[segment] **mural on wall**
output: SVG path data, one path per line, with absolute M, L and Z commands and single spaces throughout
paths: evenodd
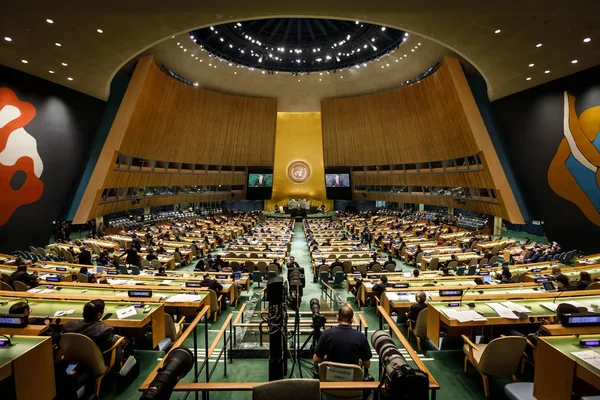
M 0 226 L 5 225 L 17 209 L 21 206 L 37 202 L 41 197 L 44 190 L 44 183 L 40 180 L 43 170 L 43 163 L 37 149 L 37 140 L 25 130 L 25 126 L 32 121 L 36 114 L 36 108 L 31 104 L 19 100 L 14 92 L 7 88 L 0 88 L 0 194 Z
M 575 108 L 575 97 L 564 91 L 564 100 L 563 130 L 564 136 L 548 169 L 548 182 L 553 191 L 560 196 L 576 205 L 591 222 L 600 227 L 600 106 L 588 108 L 578 117 Z

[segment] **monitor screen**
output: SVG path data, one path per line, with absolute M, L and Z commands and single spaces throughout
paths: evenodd
M 334 188 L 343 187 L 350 187 L 350 175 L 346 173 L 341 173 L 339 174 L 326 174 L 325 177 L 326 187 Z
M 554 291 L 555 289 L 553 282 L 549 281 L 546 281 L 542 283 L 544 291 Z
M 488 276 L 483 276 L 483 278 L 482 278 L 484 283 L 491 283 L 493 279 L 492 280 L 492 276 L 486 275 Z
M 264 187 L 272 187 L 273 183 L 273 175 L 271 174 L 249 174 L 248 177 L 248 187 L 250 188 L 257 187 L 255 188 Z
M 404 276 L 402 277 L 409 278 L 412 276 L 410 272 L 404 272 L 403 275 Z

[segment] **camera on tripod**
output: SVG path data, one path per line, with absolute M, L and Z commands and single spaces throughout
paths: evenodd
M 288 270 L 288 290 L 289 292 L 286 300 L 286 305 L 288 309 L 295 310 L 299 309 L 303 292 L 303 288 L 305 284 L 304 277 L 304 268 L 294 268 Z
M 312 298 L 309 303 L 312 314 L 312 326 L 313 330 L 321 330 L 324 326 L 326 322 L 326 317 L 321 314 L 320 303 L 318 299 Z
M 425 400 L 429 399 L 429 379 L 427 374 L 421 370 L 412 368 L 406 361 L 398 349 L 391 336 L 388 332 L 380 330 L 373 333 L 371 340 L 372 345 L 378 353 L 382 369 L 380 385 L 377 389 L 382 394 L 381 398 L 396 399 Z M 385 389 L 381 389 L 385 384 Z

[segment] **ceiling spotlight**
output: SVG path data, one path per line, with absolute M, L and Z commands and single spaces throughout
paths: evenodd
M 24 59 L 20 61 L 23 63 L 26 64 L 28 63 L 28 61 Z
M 71 77 L 66 78 L 70 81 L 73 81 L 73 78 Z
M 542 47 L 542 43 L 539 43 L 535 46 L 538 48 Z
M 386 29 L 386 27 L 381 27 L 381 31 L 385 31 Z
M 213 31 L 214 31 L 214 27 L 212 26 L 210 26 L 210 30 Z
M 340 76 L 341 79 L 343 79 L 343 76 Z
M 501 31 L 502 30 L 498 29 L 496 30 L 495 31 L 496 35 L 497 34 L 501 32 Z
M 61 65 L 66 67 L 67 65 L 68 67 L 68 64 L 63 62 L 62 64 L 61 62 Z
M 9 42 L 12 41 L 12 38 L 8 37 L 4 37 L 4 40 Z
M 589 43 L 591 40 L 591 38 L 587 37 L 589 38 L 586 38 L 582 41 L 585 43 Z
M 361 23 L 359 21 L 355 21 L 355 24 L 359 25 L 357 24 Z
M 196 86 L 199 86 L 198 82 L 196 82 L 195 81 L 194 86 L 198 87 Z
M 46 22 L 50 24 L 52 24 L 55 22 L 51 19 L 46 19 Z
M 547 70 L 543 72 L 546 74 L 550 73 L 550 70 Z
M 263 70 L 262 73 L 263 74 L 267 73 Z
M 51 74 L 54 74 L 54 71 L 52 70 L 47 71 Z
M 535 64 L 534 63 L 530 63 L 528 66 L 530 67 L 534 67 Z
M 387 64 L 385 65 L 388 67 L 391 65 Z
M 409 33 L 405 33 L 404 36 L 407 37 L 409 36 Z
M 322 81 L 321 77 L 320 79 L 319 77 L 319 81 Z
M 531 77 L 527 77 L 526 80 L 528 81 L 532 79 Z
M 237 71 L 235 71 L 234 74 L 237 74 Z
M 576 60 L 572 60 L 571 63 L 574 64 L 578 63 L 578 60 L 574 59 Z
M 98 28 L 96 31 L 98 32 L 96 33 L 100 33 L 100 34 L 105 32 L 103 30 Z
M 55 44 L 57 47 L 61 47 L 62 46 L 61 43 L 57 43 L 59 42 L 55 43 Z

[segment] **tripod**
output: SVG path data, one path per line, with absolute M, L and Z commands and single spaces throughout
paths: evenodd
M 294 336 L 293 345 L 294 351 L 293 364 L 289 378 L 292 378 L 296 364 L 298 365 L 300 378 L 303 378 L 301 361 L 309 363 L 312 369 L 315 365 L 310 361 L 301 358 L 301 354 L 305 351 L 308 344 L 310 342 L 309 352 L 313 355 L 316 344 L 320 338 L 322 333 L 321 330 L 321 326 L 315 326 L 313 322 L 313 331 L 309 335 L 301 346 L 299 346 L 300 342 L 299 340 L 300 334 L 300 324 L 299 310 L 296 308 L 294 327 Z

